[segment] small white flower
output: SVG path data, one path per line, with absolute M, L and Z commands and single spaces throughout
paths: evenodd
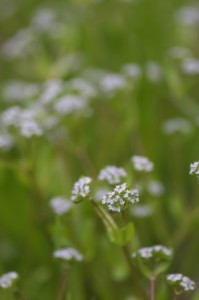
M 132 158 L 132 162 L 135 169 L 139 171 L 151 172 L 152 171 L 154 166 L 153 167 L 153 163 L 146 157 L 142 156 L 133 156 Z
M 51 198 L 50 205 L 55 213 L 58 215 L 62 215 L 69 211 L 71 209 L 72 205 L 70 201 L 63 197 L 56 197 L 52 199 Z
M 131 212 L 134 217 L 139 218 L 145 218 L 151 216 L 153 212 L 152 207 L 148 205 L 137 205 L 133 207 L 132 208 Z
M 10 134 L 6 133 L 2 133 L 4 134 L 0 134 L 0 149 L 5 150 L 10 150 L 13 146 L 15 142 L 13 137 Z
M 1 276 L 0 279 L 0 287 L 4 288 L 7 289 L 5 288 L 10 288 L 14 282 L 18 277 L 18 273 L 14 272 L 10 272 L 8 273 L 7 273 Z
M 73 201 L 77 201 L 82 198 L 86 198 L 89 195 L 90 191 L 90 184 L 92 180 L 90 177 L 81 177 L 74 185 L 72 192 L 71 200 Z
M 105 74 L 102 79 L 100 84 L 102 91 L 113 94 L 119 90 L 123 89 L 124 88 L 126 83 L 125 79 L 121 75 L 112 73 L 114 74 Z
M 134 189 L 135 190 L 129 190 L 127 189 L 127 185 L 125 182 L 124 184 L 118 185 L 116 186 L 112 192 L 108 192 L 107 194 L 103 196 L 102 200 L 102 204 L 105 204 L 110 211 L 116 212 L 120 212 L 125 209 L 131 204 L 133 204 L 139 201 L 139 197 L 138 190 Z
M 74 260 L 77 261 L 82 261 L 83 259 L 83 257 L 81 253 L 75 249 L 73 248 L 62 248 L 64 249 L 59 249 L 53 252 L 53 256 L 56 258 L 58 258 L 68 261 Z
M 190 171 L 189 174 L 193 175 L 197 175 L 195 176 L 199 177 L 199 161 L 195 161 L 197 162 L 191 163 L 190 167 Z
M 153 180 L 152 180 L 148 182 L 147 187 L 148 192 L 153 196 L 161 196 L 164 192 L 164 187 L 161 182 Z
M 115 166 L 108 166 L 106 167 L 100 171 L 98 178 L 100 180 L 105 180 L 110 184 L 119 184 L 121 181 L 123 177 L 124 179 L 127 175 L 126 172 L 123 168 L 119 168 Z
M 172 254 L 172 251 L 166 247 L 161 245 L 155 245 L 155 246 L 140 248 L 137 252 L 137 254 L 135 253 L 133 253 L 134 258 L 135 257 L 138 254 L 140 257 L 146 259 L 152 258 L 165 257 L 170 258 Z
M 184 60 L 182 64 L 182 68 L 183 72 L 189 75 L 195 75 L 199 74 L 199 60 L 191 58 L 188 58 Z
M 195 282 L 191 280 L 190 279 L 190 278 L 179 273 L 175 273 L 177 274 L 171 274 L 167 275 L 167 280 L 169 284 L 173 286 L 176 292 L 176 293 L 181 294 L 182 292 L 186 292 L 193 291 L 195 288 Z
M 44 133 L 43 132 L 41 128 L 37 122 L 33 120 L 27 120 L 23 122 L 21 122 L 20 127 L 19 125 L 21 135 L 27 138 L 29 138 L 33 136 L 33 135 L 40 136 Z
M 130 77 L 131 78 L 139 78 L 141 77 L 141 73 L 142 73 L 141 69 L 139 65 L 134 63 L 132 63 L 124 65 L 122 69 L 123 73 Z
M 162 129 L 164 133 L 168 135 L 172 135 L 176 133 L 181 133 L 186 134 L 190 132 L 191 132 L 192 128 L 191 124 L 185 119 L 181 118 L 177 117 L 179 118 L 175 118 L 169 119 L 163 123 Z
M 159 82 L 162 78 L 162 70 L 160 66 L 157 62 L 151 61 L 149 61 L 146 66 L 146 75 L 149 80 L 154 83 L 155 83 Z
M 57 112 L 62 115 L 67 115 L 72 113 L 81 111 L 81 110 L 86 108 L 86 105 L 87 103 L 84 98 L 78 97 L 80 96 L 71 95 L 67 95 L 57 100 L 57 101 L 54 106 L 54 107 L 56 111 Z

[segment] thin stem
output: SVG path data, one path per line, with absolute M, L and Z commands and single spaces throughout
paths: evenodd
M 140 280 L 136 270 L 132 259 L 128 249 L 127 245 L 123 245 L 125 246 L 121 246 L 122 251 L 129 267 L 131 272 L 131 275 L 133 280 L 133 284 L 137 291 L 137 295 L 138 293 L 140 297 L 140 299 L 144 300 L 148 298 L 147 297 L 145 291 L 140 282 Z M 100 217 L 106 221 L 113 230 L 114 231 L 115 231 L 119 230 L 117 225 L 109 214 L 106 213 L 103 208 L 98 205 L 93 199 L 90 199 L 90 200 L 92 204 L 95 208 Z
M 155 300 L 155 279 L 156 278 L 152 277 L 150 279 L 150 300 Z
M 65 298 L 66 288 L 66 284 L 67 270 L 65 266 L 62 273 L 62 277 L 61 278 L 59 287 L 57 295 L 56 300 L 64 300 Z
M 140 282 L 140 280 L 136 270 L 135 267 L 134 263 L 128 249 L 127 245 L 125 245 L 121 247 L 125 258 L 129 267 L 131 273 L 131 277 L 133 281 L 133 285 L 136 287 L 137 291 L 142 300 L 147 299 L 147 296 L 145 290 L 142 286 Z

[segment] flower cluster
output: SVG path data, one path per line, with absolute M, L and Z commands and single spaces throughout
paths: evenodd
M 113 185 L 115 184 L 119 184 L 121 181 L 121 179 L 127 176 L 126 172 L 123 168 L 119 168 L 115 166 L 108 166 L 106 167 L 100 171 L 98 178 L 100 180 L 106 180 L 109 184 Z
M 154 245 L 156 246 L 146 247 L 142 248 L 137 251 L 137 253 L 134 253 L 133 256 L 135 257 L 137 255 L 144 259 L 155 258 L 166 258 L 166 257 L 170 258 L 172 254 L 172 251 L 166 247 L 161 245 Z
M 63 215 L 64 214 L 70 210 L 72 206 L 71 202 L 63 197 L 56 197 L 52 199 L 51 198 L 50 205 L 52 208 L 55 214 L 59 215 Z
M 193 291 L 195 288 L 195 282 L 191 280 L 187 277 L 182 275 L 183 274 L 178 273 L 176 274 L 171 274 L 167 275 L 167 281 L 174 289 L 176 294 L 180 294 L 184 292 L 186 292 Z
M 116 212 L 120 212 L 124 210 L 131 204 L 133 204 L 139 201 L 139 197 L 138 190 L 136 189 L 132 190 L 128 190 L 127 188 L 127 184 L 125 182 L 124 184 L 118 185 L 116 186 L 112 192 L 108 192 L 107 194 L 103 196 L 102 200 L 102 204 L 105 204 L 110 211 Z
M 153 164 L 147 157 L 141 156 L 133 156 L 132 158 L 132 162 L 135 169 L 139 171 L 151 172 L 153 169 Z
M 147 278 L 156 277 L 167 269 L 170 263 L 172 256 L 172 251 L 166 247 L 161 245 L 154 245 L 156 246 L 146 247 L 142 248 L 132 254 L 133 259 L 134 258 L 141 270 Z
M 53 256 L 56 258 L 57 258 L 68 261 L 82 261 L 83 259 L 83 257 L 81 253 L 75 249 L 73 248 L 61 248 L 63 249 L 59 249 L 53 252 Z
M 74 185 L 72 192 L 71 200 L 75 202 L 78 202 L 82 200 L 88 196 L 89 196 L 90 192 L 90 184 L 92 180 L 90 177 L 81 177 Z
M 197 175 L 195 176 L 199 177 L 199 161 L 193 163 L 192 162 L 190 166 L 190 170 L 189 174 L 193 175 Z
M 14 272 L 10 272 L 8 273 L 7 273 L 1 276 L 0 279 L 0 287 L 6 289 L 6 288 L 10 288 L 14 282 L 14 281 L 18 279 L 18 273 Z

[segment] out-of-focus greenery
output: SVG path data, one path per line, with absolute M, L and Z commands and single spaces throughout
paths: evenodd
M 116 299 L 133 300 L 135 296 L 132 286 L 128 267 L 119 247 L 109 241 L 101 221 L 88 201 L 74 206 L 70 213 L 61 217 L 61 222 L 66 225 L 60 230 L 57 219 L 49 205 L 50 198 L 61 195 L 70 198 L 74 182 L 82 175 L 96 178 L 100 170 L 107 165 L 124 166 L 129 172 L 134 187 L 137 183 L 145 184 L 151 179 L 161 181 L 165 191 L 159 196 L 155 197 L 146 191 L 140 192 L 140 205 L 145 204 L 153 208 L 151 215 L 140 218 L 129 213 L 128 218 L 135 223 L 136 234 L 129 246 L 132 251 L 140 247 L 162 244 L 173 249 L 174 256 L 168 272 L 185 274 L 197 282 L 199 275 L 198 264 L 199 242 L 198 228 L 199 224 L 198 184 L 197 179 L 189 175 L 190 163 L 199 160 L 199 144 L 198 133 L 199 119 L 198 84 L 199 72 L 189 72 L 183 69 L 183 65 L 190 59 L 197 59 L 199 52 L 198 36 L 199 32 L 199 19 L 187 25 L 183 20 L 182 8 L 189 6 L 199 15 L 199 8 L 189 1 L 139 0 L 78 0 L 64 1 L 11 0 L 0 3 L 1 52 L 1 86 L 0 115 L 10 106 L 18 106 L 31 109 L 31 105 L 40 101 L 42 86 L 49 80 L 60 79 L 66 85 L 72 79 L 81 77 L 91 82 L 98 92 L 89 102 L 88 111 L 61 117 L 58 126 L 38 137 L 24 138 L 12 128 L 11 133 L 16 139 L 16 143 L 10 150 L 0 149 L 0 275 L 10 271 L 17 271 L 20 277 L 17 285 L 28 299 L 36 300 L 41 299 L 58 300 L 58 292 L 62 275 L 61 267 L 51 254 L 57 247 L 70 246 L 78 249 L 84 256 L 83 262 L 74 264 L 67 275 L 66 291 L 68 300 L 105 300 Z M 40 88 L 34 97 L 20 100 L 20 96 L 7 99 L 5 95 L 5 86 L 12 81 L 17 81 L 36 84 Z M 144 155 L 154 162 L 154 171 L 150 174 L 137 176 L 133 170 L 130 159 L 132 155 Z M 125 86 L 110 93 L 100 88 L 99 81 L 108 74 L 119 74 L 125 81 Z M 158 300 L 171 299 L 171 291 L 167 285 L 164 274 L 158 278 L 156 296 Z M 180 129 L 170 134 L 165 133 L 164 126 L 167 121 L 175 118 L 186 120 L 185 131 L 178 121 Z M 129 76 L 125 75 L 124 68 L 125 64 L 137 64 L 142 75 Z M 174 47 L 186 49 L 187 53 L 175 57 L 171 54 Z M 199 299 L 199 291 L 196 291 L 182 299 Z M 4 290 L 0 290 L 0 300 L 8 299 Z M 51 13 L 50 22 L 45 20 L 45 11 Z M 140 277 L 147 289 L 149 285 L 140 273 Z M 26 44 L 17 52 L 19 42 Z M 7 45 L 15 35 L 15 41 Z M 35 17 L 40 11 L 40 19 Z M 23 92 L 23 88 L 19 88 L 19 94 Z M 67 87 L 62 94 L 67 94 Z

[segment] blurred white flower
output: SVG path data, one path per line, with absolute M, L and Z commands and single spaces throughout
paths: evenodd
M 56 258 L 62 259 L 68 261 L 74 260 L 77 261 L 82 261 L 83 259 L 83 257 L 81 253 L 75 249 L 73 248 L 62 248 L 64 249 L 59 249 L 53 252 L 53 256 Z
M 145 259 L 149 259 L 150 258 L 159 256 L 162 257 L 168 257 L 168 258 L 172 256 L 172 251 L 166 247 L 161 245 L 156 245 L 154 246 L 141 248 L 136 252 L 138 253 L 133 253 L 133 256 L 139 255 L 141 257 Z
M 182 133 L 186 134 L 192 131 L 192 126 L 189 121 L 188 121 L 185 119 L 178 117 L 179 118 L 175 118 L 169 119 L 163 123 L 162 128 L 163 132 L 168 135 L 172 135 L 176 133 Z
M 199 60 L 197 59 L 190 58 L 186 58 L 183 62 L 182 64 L 182 68 L 183 72 L 189 75 L 198 75 L 199 73 Z
M 183 7 L 177 11 L 176 17 L 177 21 L 178 21 L 186 25 L 194 25 L 199 23 L 199 6 L 194 6 L 195 5 L 191 6 Z
M 152 180 L 150 181 L 149 181 L 146 187 L 148 192 L 153 196 L 161 196 L 164 192 L 164 187 L 162 183 L 158 181 Z
M 131 212 L 134 217 L 139 218 L 144 218 L 149 217 L 153 214 L 153 210 L 151 206 L 147 205 L 136 205 L 132 207 Z
M 6 288 L 10 288 L 16 279 L 18 279 L 18 273 L 14 272 L 11 272 L 7 273 L 1 276 L 0 279 L 0 287 L 6 289 Z
M 114 166 L 108 166 L 106 167 L 100 171 L 99 176 L 98 174 L 98 179 L 101 180 L 105 180 L 110 184 L 119 184 L 123 178 L 125 178 L 127 175 L 126 171 L 122 168 L 121 168 Z
M 190 280 L 190 278 L 179 273 L 175 273 L 177 274 L 171 274 L 167 275 L 167 280 L 170 285 L 174 288 L 177 294 L 181 294 L 182 292 L 186 292 L 193 291 L 195 289 L 196 285 L 194 281 Z
M 123 73 L 130 77 L 131 78 L 140 78 L 142 74 L 142 71 L 139 65 L 135 63 L 131 63 L 124 65 L 122 68 Z
M 135 169 L 135 170 L 140 171 L 150 172 L 152 171 L 154 166 L 152 162 L 146 157 L 142 156 L 133 156 L 131 160 L 132 160 L 133 165 Z
M 62 115 L 66 115 L 86 109 L 87 101 L 86 103 L 85 99 L 78 96 L 72 95 L 66 95 L 59 99 L 57 99 L 57 101 L 54 106 L 54 107 L 56 111 L 57 112 Z
M 103 92 L 113 94 L 118 91 L 124 88 L 126 84 L 126 82 L 125 78 L 118 74 L 110 73 L 111 74 L 106 73 L 102 78 L 100 84 L 100 86 Z
M 173 47 L 170 49 L 169 50 L 168 54 L 173 58 L 177 59 L 180 58 L 184 58 L 192 55 L 191 51 L 188 49 L 184 47 L 176 46 L 177 47 Z
M 189 174 L 193 175 L 197 175 L 199 178 L 199 161 L 195 161 L 197 162 L 191 163 L 190 167 L 190 171 Z
M 150 81 L 154 83 L 155 83 L 159 82 L 162 78 L 162 70 L 160 66 L 157 62 L 151 61 L 149 61 L 146 65 L 146 75 L 149 80 Z
M 11 81 L 6 84 L 3 91 L 3 94 L 5 98 L 11 101 L 23 101 L 33 97 L 36 96 L 39 91 L 39 87 L 37 84 L 21 82 L 19 81 Z
M 3 133 L 1 134 L 0 135 L 0 149 L 5 150 L 10 150 L 13 146 L 15 144 L 15 140 L 14 140 L 13 136 L 7 133 Z
M 70 210 L 72 206 L 72 203 L 70 201 L 63 197 L 59 196 L 60 197 L 54 197 L 54 198 L 50 200 L 50 205 L 53 210 L 55 214 L 59 215 L 63 215 L 64 214 Z
M 74 201 L 78 201 L 83 199 L 81 198 L 86 198 L 90 193 L 90 184 L 92 180 L 90 177 L 81 177 L 74 185 L 72 192 L 71 200 Z

